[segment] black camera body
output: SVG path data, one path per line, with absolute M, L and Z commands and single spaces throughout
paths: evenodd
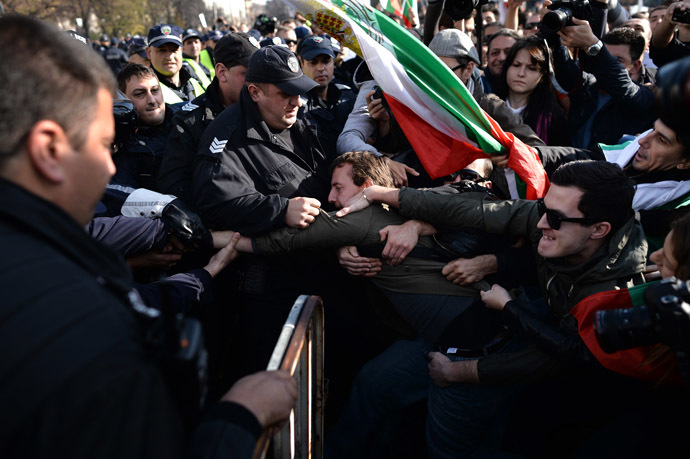
M 590 21 L 594 17 L 589 0 L 573 0 L 569 1 L 557 0 L 547 7 L 550 11 L 543 16 L 541 23 L 541 29 L 544 33 L 551 34 L 556 33 L 565 27 L 573 24 L 572 19 L 573 17 L 578 19 Z
M 258 15 L 254 24 L 254 28 L 260 32 L 262 36 L 265 36 L 274 33 L 277 25 L 278 21 L 276 17 L 268 17 L 265 13 L 261 13 L 263 14 Z
M 132 102 L 124 96 L 124 94 L 118 92 L 118 98 L 113 101 L 113 112 L 115 123 L 115 131 L 114 152 L 117 152 L 128 138 L 135 133 L 138 123 L 138 114 Z
M 372 97 L 372 99 L 381 99 L 382 101 L 382 105 L 390 114 L 390 107 L 387 102 L 384 96 L 383 95 L 383 91 L 381 87 L 377 85 L 374 88 L 374 93 Z
M 200 416 L 201 408 L 205 402 L 208 386 L 208 357 L 200 321 L 170 310 L 169 286 L 163 285 L 162 295 L 165 300 L 163 309 L 150 308 L 144 304 L 136 291 L 130 291 L 129 300 L 134 315 L 142 329 L 145 347 L 161 372 L 171 396 L 182 416 L 186 429 L 191 430 Z
M 626 309 L 604 310 L 596 312 L 594 318 L 594 331 L 600 346 L 605 352 L 610 353 L 639 346 L 659 343 L 663 343 L 677 351 L 685 352 L 690 351 L 690 281 L 681 281 L 672 277 L 649 286 L 644 294 L 645 305 Z
M 690 24 L 690 9 L 682 10 L 679 8 L 677 6 L 672 15 L 672 21 L 685 24 Z

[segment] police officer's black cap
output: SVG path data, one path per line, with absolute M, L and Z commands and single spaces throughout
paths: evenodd
M 327 55 L 334 59 L 335 56 L 330 38 L 316 35 L 312 35 L 301 40 L 298 46 L 297 54 L 305 60 L 309 61 L 320 55 Z
M 259 44 L 257 40 L 249 34 L 241 32 L 231 32 L 219 39 L 214 49 L 214 58 L 216 62 L 224 64 L 228 68 L 238 65 L 248 66 L 251 57 L 259 48 Z
M 181 46 L 182 44 L 182 38 L 183 30 L 181 27 L 168 24 L 161 24 L 150 28 L 148 35 L 148 42 L 149 46 L 159 47 L 167 43 L 172 43 Z
M 223 36 L 222 32 L 218 30 L 212 30 L 208 35 L 206 39 L 207 40 L 219 41 Z
M 301 69 L 296 55 L 286 47 L 278 46 L 273 45 L 261 48 L 252 55 L 245 78 L 245 81 L 252 83 L 268 83 L 273 84 L 283 91 L 291 95 L 299 95 L 307 92 L 317 86 L 318 84 L 304 74 Z
M 186 30 L 184 34 L 182 39 L 182 43 L 184 43 L 187 39 L 192 38 L 199 38 L 201 41 L 201 34 L 196 30 L 191 28 Z
M 127 52 L 128 56 L 131 56 L 135 54 L 139 54 L 142 58 L 147 58 L 145 50 L 147 46 L 146 40 L 141 37 L 134 37 L 131 41 L 128 47 Z

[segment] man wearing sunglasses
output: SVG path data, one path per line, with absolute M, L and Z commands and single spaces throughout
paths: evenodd
M 580 300 L 594 293 L 628 287 L 643 281 L 642 274 L 645 270 L 647 246 L 640 224 L 635 220 L 632 208 L 633 185 L 618 166 L 601 161 L 576 161 L 561 166 L 551 177 L 551 187 L 542 202 L 522 200 L 491 202 L 468 195 L 443 195 L 424 190 L 371 187 L 365 190 L 366 197 L 355 195 L 341 212 L 341 216 L 363 207 L 369 202 L 381 202 L 398 208 L 402 215 L 426 221 L 434 225 L 452 225 L 477 229 L 491 233 L 523 236 L 531 245 L 535 253 L 540 288 L 548 309 L 548 313 L 538 316 L 512 301 L 501 312 L 502 320 L 524 340 L 524 347 L 518 351 L 496 353 L 477 360 L 459 360 L 447 353 L 429 352 L 430 375 L 436 386 L 445 388 L 430 394 L 428 419 L 445 419 L 454 436 L 466 436 L 468 431 L 479 437 L 488 433 L 493 416 L 505 410 L 503 386 L 538 381 L 551 376 L 600 376 L 601 368 L 578 335 L 577 323 L 569 312 Z M 484 407 L 482 421 L 467 412 L 466 401 L 473 397 L 476 382 L 496 387 L 496 404 Z M 427 438 L 427 441 L 446 445 L 448 458 L 474 453 L 477 449 L 456 449 L 447 439 Z M 466 422 L 471 416 L 472 424 Z
M 285 26 L 282 26 L 277 28 L 277 33 L 276 33 L 278 37 L 283 39 L 288 48 L 291 51 L 296 53 L 298 40 L 294 28 L 289 27 Z

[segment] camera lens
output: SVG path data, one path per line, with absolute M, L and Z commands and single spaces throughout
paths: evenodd
M 657 342 L 658 338 L 651 321 L 649 311 L 646 306 L 634 307 L 634 308 L 597 311 L 594 317 L 594 331 L 600 346 L 605 352 L 610 353 L 625 349 Z
M 555 33 L 559 31 L 569 23 L 572 16 L 572 10 L 567 8 L 558 8 L 545 14 L 541 21 L 544 31 L 550 33 Z

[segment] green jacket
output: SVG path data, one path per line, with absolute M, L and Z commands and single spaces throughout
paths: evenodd
M 315 250 L 332 249 L 350 245 L 361 246 L 381 244 L 379 231 L 387 225 L 399 225 L 408 220 L 400 215 L 396 210 L 382 205 L 372 205 L 361 211 L 350 214 L 343 218 L 335 218 L 335 212 L 329 213 L 322 210 L 320 214 L 310 226 L 304 229 L 284 228 L 253 239 L 255 253 L 266 254 L 287 253 L 302 250 Z M 440 259 L 420 258 L 409 256 L 400 265 L 392 266 L 384 263 L 381 271 L 373 280 L 381 286 L 395 292 L 469 296 L 478 296 L 478 289 L 460 286 L 448 281 L 440 272 L 447 262 Z M 422 235 L 416 247 L 432 252 L 435 244 L 432 237 Z
M 410 294 L 409 301 L 390 301 L 399 315 L 421 335 L 432 341 L 437 339 L 446 326 L 473 304 L 479 293 L 478 289 L 460 286 L 448 281 L 441 272 L 447 261 L 434 258 L 434 240 L 430 237 L 421 237 L 413 252 L 400 265 L 394 266 L 383 264 L 382 270 L 371 280 L 385 290 Z M 336 248 L 349 245 L 364 246 L 382 246 L 378 231 L 388 225 L 398 225 L 406 221 L 398 212 L 381 205 L 373 205 L 340 219 L 323 211 L 309 227 L 304 229 L 285 228 L 253 239 L 255 251 L 263 254 L 292 252 L 303 249 L 319 250 Z M 446 301 L 441 297 L 454 296 L 453 301 Z M 386 320 L 394 320 L 386 314 Z
M 399 195 L 400 213 L 406 217 L 424 220 L 434 224 L 453 225 L 484 230 L 491 233 L 526 237 L 532 243 L 537 261 L 538 277 L 542 292 L 548 304 L 551 320 L 545 324 L 573 337 L 580 346 L 584 346 L 577 332 L 577 324 L 569 312 L 572 307 L 587 296 L 598 292 L 628 287 L 643 282 L 642 274 L 646 266 L 647 244 L 639 222 L 632 219 L 618 231 L 585 263 L 578 266 L 568 265 L 556 259 L 546 259 L 535 253 L 542 233 L 536 226 L 541 217 L 535 201 L 518 200 L 512 201 L 487 201 L 474 193 L 444 195 L 407 188 L 402 188 Z M 550 374 L 561 368 L 565 360 L 555 355 L 546 353 L 533 346 L 518 354 L 504 353 L 494 354 L 479 360 L 479 377 L 482 382 L 524 382 Z

